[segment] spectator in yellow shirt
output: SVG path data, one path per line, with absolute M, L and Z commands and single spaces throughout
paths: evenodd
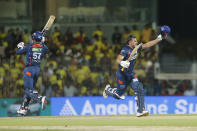
M 141 40 L 143 43 L 146 43 L 150 41 L 151 40 L 152 32 L 153 31 L 150 23 L 149 24 L 148 23 L 142 31 Z
M 80 31 L 75 34 L 75 39 L 76 37 L 77 42 L 82 44 L 84 41 L 86 36 L 84 32 L 83 27 L 80 27 L 79 30 Z
M 59 40 L 59 38 L 61 34 L 58 28 L 56 27 L 55 26 L 54 31 L 52 34 L 52 38 L 54 42 L 58 42 Z
M 3 27 L 1 27 L 0 30 L 0 39 L 5 40 L 6 36 L 6 34 Z
M 102 39 L 103 33 L 101 29 L 101 26 L 99 25 L 97 25 L 96 30 L 92 33 L 92 37 L 95 37 L 93 36 L 98 35 L 100 42 Z
M 31 39 L 31 36 L 27 29 L 24 30 L 23 39 L 24 43 L 29 43 Z

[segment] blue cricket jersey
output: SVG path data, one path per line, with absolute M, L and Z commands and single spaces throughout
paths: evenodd
M 142 48 L 142 46 L 140 46 L 140 47 L 135 53 L 131 61 L 130 62 L 130 66 L 129 67 L 124 69 L 124 71 L 126 74 L 130 74 L 133 73 L 134 65 L 135 64 L 138 53 L 138 50 L 139 52 Z M 122 60 L 126 61 L 129 57 L 131 53 L 133 50 L 132 48 L 127 45 L 124 47 L 123 47 L 120 53 L 121 56 L 124 56 L 124 59 Z M 119 63 L 119 70 L 120 72 L 122 68 L 123 68 Z
M 31 43 L 26 46 L 22 49 L 21 48 L 16 51 L 16 54 L 26 54 L 26 67 L 31 66 L 40 66 L 41 61 L 43 57 L 47 52 L 48 54 L 48 48 L 44 43 L 38 42 L 35 42 Z

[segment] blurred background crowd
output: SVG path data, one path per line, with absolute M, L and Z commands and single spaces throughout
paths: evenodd
M 157 37 L 156 31 L 152 29 L 151 24 L 146 24 L 144 28 L 140 31 L 136 25 L 129 27 L 125 26 L 121 27 L 115 26 L 110 38 L 106 38 L 103 34 L 102 27 L 101 25 L 97 25 L 91 35 L 92 36 L 87 36 L 83 27 L 79 27 L 78 32 L 73 32 L 71 28 L 67 28 L 65 32 L 61 32 L 56 26 L 48 35 L 45 42 L 50 51 L 49 56 L 42 61 L 41 66 L 41 74 L 36 85 L 36 89 L 42 94 L 46 94 L 47 97 L 54 96 L 95 96 L 102 95 L 102 92 L 106 84 L 109 83 L 114 87 L 116 86 L 115 73 L 118 67 L 118 66 L 115 60 L 122 47 L 126 45 L 125 40 L 131 34 L 136 36 L 138 41 L 145 43 Z M 27 45 L 31 40 L 31 33 L 27 30 L 21 30 L 18 28 L 14 29 L 10 29 L 6 32 L 2 26 L 0 33 L 0 47 L 1 51 L 0 60 L 0 97 L 22 97 L 24 93 L 23 71 L 25 66 L 25 55 L 20 56 L 15 54 L 18 42 L 24 41 Z M 162 81 L 154 78 L 155 63 L 158 62 L 158 46 L 156 46 L 141 52 L 137 59 L 135 70 L 139 79 L 144 85 L 146 95 L 196 95 L 194 90 L 193 94 L 189 93 L 187 89 L 191 88 L 191 84 L 190 81 Z M 128 87 L 127 95 L 133 95 L 132 89 Z

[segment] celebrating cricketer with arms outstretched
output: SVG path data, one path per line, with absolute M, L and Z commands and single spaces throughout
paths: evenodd
M 122 49 L 116 60 L 119 65 L 119 69 L 116 73 L 117 84 L 117 88 L 113 88 L 108 84 L 103 92 L 103 96 L 106 98 L 108 96 L 112 96 L 117 99 L 125 99 L 125 96 L 123 95 L 125 92 L 128 85 L 130 85 L 135 93 L 135 98 L 137 105 L 137 111 L 136 116 L 138 117 L 145 116 L 149 115 L 149 112 L 145 110 L 144 97 L 144 91 L 142 83 L 139 82 L 134 71 L 134 65 L 136 61 L 137 55 L 137 53 L 143 49 L 145 49 L 151 47 L 155 45 L 159 42 L 164 38 L 167 37 L 170 32 L 170 28 L 167 26 L 162 26 L 160 29 L 161 33 L 156 39 L 151 41 L 144 44 L 140 44 L 137 46 L 138 43 L 135 36 L 132 35 L 128 36 L 127 41 L 126 40 L 127 45 L 124 47 Z

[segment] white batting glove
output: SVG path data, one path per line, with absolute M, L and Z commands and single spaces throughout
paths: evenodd
M 24 42 L 21 42 L 17 44 L 17 48 L 19 48 L 23 49 L 24 47 Z
M 160 42 L 162 39 L 162 35 L 161 34 L 157 36 L 157 38 Z
M 129 61 L 121 61 L 120 64 L 122 67 L 127 68 L 129 67 L 130 63 Z
M 45 41 L 45 37 L 43 35 L 41 42 L 44 43 Z

